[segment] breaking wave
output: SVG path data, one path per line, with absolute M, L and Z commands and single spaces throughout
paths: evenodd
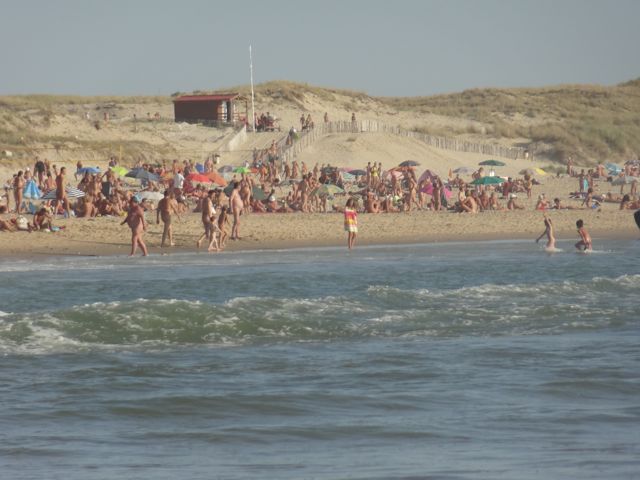
M 516 285 L 487 284 L 448 290 L 404 289 L 375 284 L 358 296 L 332 296 L 298 299 L 263 297 L 237 297 L 221 304 L 175 299 L 139 299 L 131 301 L 84 304 L 60 310 L 22 313 L 0 313 L 0 354 L 32 354 L 118 348 L 156 348 L 198 345 L 218 347 L 266 343 L 348 341 L 379 337 L 426 337 L 441 338 L 467 336 L 557 335 L 567 332 L 617 328 L 637 322 L 637 305 L 634 294 L 640 285 L 640 275 L 626 275 L 615 278 L 596 277 L 585 283 L 570 281 Z

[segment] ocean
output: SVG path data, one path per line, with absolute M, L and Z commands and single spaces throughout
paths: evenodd
M 574 254 L 571 242 L 558 242 L 562 252 L 548 254 L 532 241 L 486 242 L 344 248 L 323 248 L 214 254 L 182 253 L 144 257 L 71 257 L 0 260 L 0 479 L 152 479 L 640 479 L 640 240 L 596 240 L 593 254 Z

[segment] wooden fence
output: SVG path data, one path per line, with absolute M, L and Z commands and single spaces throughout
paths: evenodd
M 524 158 L 526 149 L 519 147 L 513 147 L 490 143 L 482 143 L 472 142 L 452 137 L 435 136 L 419 132 L 406 130 L 396 126 L 392 126 L 385 123 L 372 120 L 355 121 L 341 121 L 318 124 L 314 129 L 300 133 L 298 140 L 289 146 L 286 141 L 286 135 L 279 143 L 279 154 L 281 161 L 285 163 L 293 161 L 302 151 L 322 137 L 330 134 L 349 133 L 357 134 L 372 133 L 386 133 L 419 140 L 435 148 L 461 152 L 477 153 L 491 157 L 499 157 L 511 159 Z

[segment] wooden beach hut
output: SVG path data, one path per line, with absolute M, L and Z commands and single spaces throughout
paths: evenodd
M 236 125 L 244 123 L 248 117 L 248 103 L 246 98 L 237 93 L 223 93 L 225 94 L 202 95 L 186 95 L 178 97 L 173 100 L 174 106 L 175 122 L 182 122 L 203 124 L 212 126 L 227 125 Z

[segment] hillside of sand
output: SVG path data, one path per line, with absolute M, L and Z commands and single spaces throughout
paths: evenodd
M 547 167 L 562 164 L 570 154 L 577 164 L 588 166 L 601 161 L 619 161 L 636 157 L 640 147 L 640 126 L 636 112 L 640 107 L 640 80 L 612 87 L 588 86 L 565 86 L 536 89 L 479 89 L 449 95 L 409 98 L 380 98 L 357 92 L 315 87 L 283 81 L 258 85 L 255 90 L 255 114 L 270 112 L 279 120 L 280 132 L 245 135 L 229 144 L 236 134 L 231 128 L 222 129 L 173 122 L 172 97 L 83 97 L 40 95 L 0 97 L 0 151 L 11 153 L 0 157 L 0 174 L 3 178 L 21 168 L 32 166 L 36 155 L 58 164 L 74 165 L 79 159 L 86 165 L 104 166 L 112 155 L 129 167 L 139 160 L 155 162 L 190 159 L 197 162 L 216 152 L 221 153 L 223 162 L 237 165 L 250 158 L 252 150 L 268 147 L 273 140 L 281 140 L 292 126 L 300 129 L 300 115 L 311 115 L 316 124 L 322 123 L 325 112 L 331 121 L 349 121 L 353 113 L 361 120 L 377 121 L 389 126 L 478 143 L 520 147 L 529 149 L 540 166 Z M 434 148 L 412 139 L 385 134 L 348 135 L 341 134 L 322 137 L 300 153 L 299 159 L 306 162 L 362 167 L 369 161 L 382 162 L 386 168 L 408 159 L 424 162 L 423 166 L 445 173 L 447 168 L 462 165 L 472 167 L 487 156 Z M 247 86 L 225 89 L 250 96 Z M 523 168 L 519 163 L 512 170 Z

